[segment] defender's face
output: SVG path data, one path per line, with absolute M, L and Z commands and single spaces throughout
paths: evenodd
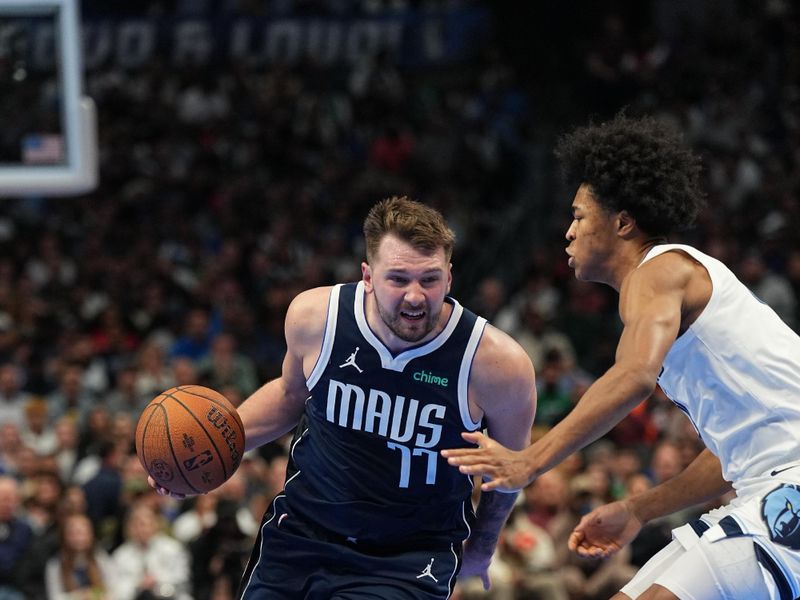
M 385 327 L 382 337 L 395 337 L 403 342 L 414 343 L 422 341 L 436 328 L 441 314 L 445 296 L 449 291 L 452 279 L 450 264 L 446 260 L 444 249 L 439 247 L 431 254 L 422 253 L 406 242 L 393 235 L 386 235 L 381 242 L 371 264 L 362 263 L 362 273 L 366 292 L 373 296 L 381 322 L 378 326 Z M 383 339 L 391 345 L 392 339 Z
M 568 265 L 575 270 L 576 279 L 587 281 L 605 281 L 609 263 L 616 245 L 617 215 L 606 211 L 594 198 L 588 185 L 583 184 L 578 190 L 572 204 L 573 220 L 565 235 L 569 243 L 565 251 L 569 256 Z

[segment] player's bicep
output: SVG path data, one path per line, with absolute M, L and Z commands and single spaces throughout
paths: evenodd
M 524 350 L 510 337 L 496 329 L 492 328 L 485 336 L 477 355 L 470 387 L 475 402 L 483 412 L 484 420 L 489 436 L 510 449 L 521 449 L 530 445 L 530 434 L 536 409 L 536 394 L 534 368 Z
M 284 328 L 287 351 L 283 361 L 281 378 L 287 395 L 301 402 L 305 402 L 307 391 L 306 381 L 320 353 L 325 327 L 330 288 L 317 288 L 300 294 L 290 305 L 286 316 Z
M 287 401 L 296 402 L 304 402 L 308 392 L 303 366 L 302 358 L 296 356 L 291 351 L 287 351 L 282 364 L 281 381 Z
M 515 395 L 510 394 L 485 413 L 485 422 L 488 435 L 508 448 L 514 450 L 522 450 L 531 444 L 531 431 L 536 409 L 536 392 L 535 387 L 526 392 Z
M 285 326 L 287 349 L 283 362 L 281 376 L 268 382 L 251 395 L 238 409 L 245 426 L 248 449 L 275 439 L 295 426 L 302 413 L 308 394 L 304 364 L 310 352 L 317 352 L 313 356 L 318 356 L 325 325 L 325 318 L 329 288 L 318 288 L 301 294 L 294 300 L 287 311 Z

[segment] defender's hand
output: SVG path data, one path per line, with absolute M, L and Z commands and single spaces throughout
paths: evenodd
M 480 432 L 462 433 L 462 438 L 479 446 L 475 449 L 467 448 L 442 450 L 440 454 L 447 459 L 450 465 L 458 467 L 460 472 L 471 475 L 479 475 L 488 479 L 481 486 L 482 491 L 495 491 L 509 493 L 515 493 L 530 483 L 532 479 L 529 468 L 522 452 L 512 451 Z
M 634 514 L 627 503 L 623 500 L 599 507 L 583 517 L 570 536 L 568 543 L 570 550 L 585 558 L 608 558 L 634 539 L 641 529 L 643 524 Z

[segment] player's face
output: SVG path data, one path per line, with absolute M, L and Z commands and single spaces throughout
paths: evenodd
M 383 239 L 371 264 L 362 263 L 362 272 L 366 292 L 372 294 L 380 319 L 379 327 L 385 327 L 381 337 L 391 345 L 392 337 L 408 343 L 419 343 L 435 330 L 440 319 L 445 295 L 449 291 L 452 279 L 451 270 L 443 249 L 439 248 L 431 254 L 422 253 L 406 242 L 392 235 L 387 235 Z
M 610 262 L 617 242 L 616 229 L 616 215 L 605 210 L 593 197 L 589 186 L 581 185 L 576 194 L 572 204 L 573 219 L 565 237 L 569 243 L 565 251 L 569 255 L 568 264 L 574 269 L 576 278 L 580 280 L 605 282 L 608 278 Z

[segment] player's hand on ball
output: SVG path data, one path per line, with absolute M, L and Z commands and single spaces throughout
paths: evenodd
M 522 452 L 510 450 L 494 440 L 480 432 L 462 433 L 462 437 L 467 441 L 477 444 L 479 448 L 466 448 L 442 450 L 442 456 L 446 458 L 449 464 L 458 468 L 464 474 L 483 476 L 485 480 L 481 487 L 482 491 L 516 492 L 525 487 L 532 480 L 527 463 Z
M 137 424 L 135 435 L 136 451 L 142 465 L 149 475 L 148 481 L 160 494 L 178 498 L 206 493 L 218 487 L 230 478 L 240 465 L 245 446 L 245 435 L 242 422 L 235 407 L 220 393 L 207 387 L 195 385 L 181 385 L 166 390 L 154 398 L 144 409 Z
M 171 492 L 165 488 L 158 485 L 156 481 L 149 474 L 147 478 L 148 483 L 159 495 L 164 496 L 168 496 L 177 499 L 185 499 L 186 495 L 185 494 L 175 493 Z

